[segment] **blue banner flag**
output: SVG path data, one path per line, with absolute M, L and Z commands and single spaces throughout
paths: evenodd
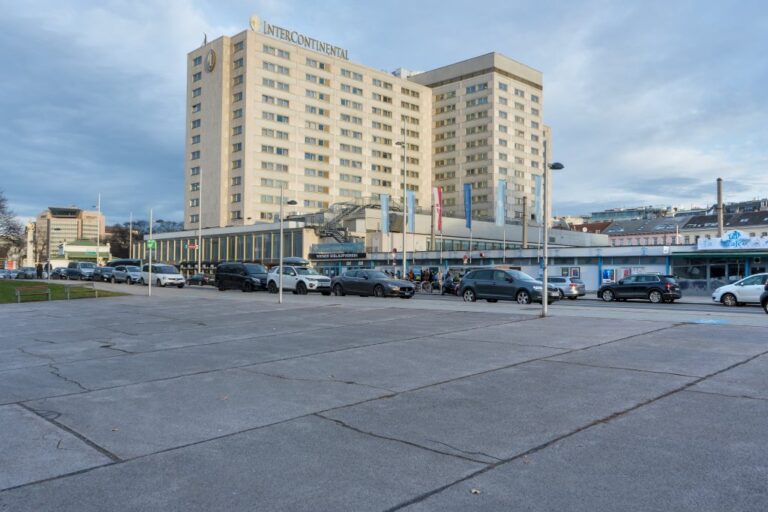
M 498 226 L 503 226 L 506 221 L 506 181 L 499 178 L 498 182 L 496 198 L 495 219 L 495 224 Z
M 467 228 L 471 229 L 472 225 L 472 186 L 469 182 L 464 185 L 464 205 L 466 225 Z
M 535 214 L 536 222 L 541 223 L 542 221 L 542 206 L 543 202 L 542 191 L 542 175 L 534 175 L 534 193 L 536 205 L 535 206 Z
M 407 195 L 408 221 L 408 227 L 411 231 L 415 230 L 415 191 L 407 191 Z
M 390 196 L 387 194 L 382 194 L 380 199 L 381 201 L 381 214 L 380 229 L 382 233 L 389 233 L 390 229 L 389 220 L 389 202 Z

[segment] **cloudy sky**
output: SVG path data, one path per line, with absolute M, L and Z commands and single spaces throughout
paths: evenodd
M 544 72 L 544 117 L 553 130 L 553 157 L 567 166 L 554 177 L 554 213 L 575 214 L 610 207 L 658 204 L 686 206 L 713 202 L 715 177 L 724 177 L 728 201 L 768 196 L 768 11 L 761 1 L 617 1 L 488 0 L 475 4 L 450 0 L 424 1 L 313 1 L 283 0 L 219 1 L 166 0 L 146 1 L 0 0 L 0 54 L 4 56 L 0 81 L 0 186 L 19 217 L 33 216 L 49 205 L 93 206 L 100 191 L 108 222 L 127 220 L 130 211 L 142 218 L 152 206 L 158 218 L 183 220 L 185 54 L 201 44 L 204 32 L 210 39 L 246 29 L 251 14 L 347 48 L 351 60 L 388 71 L 400 67 L 425 70 L 496 50 Z

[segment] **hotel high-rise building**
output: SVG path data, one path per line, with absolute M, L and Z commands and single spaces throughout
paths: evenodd
M 285 211 L 313 212 L 338 202 L 376 200 L 381 194 L 390 194 L 395 202 L 403 201 L 403 164 L 407 169 L 407 188 L 415 192 L 418 206 L 429 209 L 432 201 L 431 186 L 444 186 L 444 214 L 462 215 L 461 184 L 473 183 L 473 217 L 492 217 L 496 178 L 508 179 L 509 219 L 520 215 L 523 194 L 532 197 L 532 175 L 542 171 L 541 73 L 495 52 L 421 74 L 399 69 L 396 75 L 348 61 L 346 50 L 253 18 L 250 29 L 231 37 L 223 36 L 188 54 L 185 222 L 186 229 L 248 224 L 277 218 L 281 188 L 284 199 L 298 202 Z

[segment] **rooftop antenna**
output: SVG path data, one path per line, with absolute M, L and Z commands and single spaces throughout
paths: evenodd
M 207 45 L 207 35 L 208 34 L 204 33 L 204 37 L 203 46 Z

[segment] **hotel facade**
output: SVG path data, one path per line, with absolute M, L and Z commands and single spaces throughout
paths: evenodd
M 382 195 L 389 194 L 395 204 L 402 201 L 403 185 L 414 192 L 421 212 L 432 208 L 432 187 L 443 187 L 443 213 L 447 216 L 463 216 L 462 185 L 472 183 L 473 217 L 480 219 L 493 216 L 497 180 L 507 180 L 507 218 L 522 219 L 524 196 L 531 212 L 535 212 L 534 176 L 543 172 L 543 143 L 548 134 L 542 122 L 542 73 L 495 52 L 423 73 L 399 72 L 392 74 L 345 60 L 348 51 L 253 18 L 251 28 L 231 37 L 223 36 L 188 53 L 185 188 L 185 228 L 238 226 L 272 221 L 278 216 L 281 189 L 284 200 L 297 203 L 286 207 L 286 213 L 306 213 L 326 209 L 332 204 L 346 202 L 375 204 Z

